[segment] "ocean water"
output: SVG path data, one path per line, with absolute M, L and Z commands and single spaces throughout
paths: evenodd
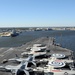
M 20 46 L 24 44 L 37 38 L 48 36 L 56 38 L 55 39 L 56 43 L 58 43 L 62 45 L 62 47 L 70 49 L 74 51 L 75 51 L 75 31 L 30 31 L 28 32 L 22 32 L 19 36 L 15 37 L 0 37 L 0 47 L 15 47 Z

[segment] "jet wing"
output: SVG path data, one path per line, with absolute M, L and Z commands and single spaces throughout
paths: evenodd
M 8 65 L 4 67 L 9 70 L 13 69 L 17 69 L 17 66 L 14 66 Z
M 19 58 L 11 58 L 13 59 L 9 59 L 9 61 L 20 62 L 24 60 L 25 62 L 25 59 Z
M 0 66 L 0 71 L 7 72 L 12 72 L 14 69 L 14 71 L 19 68 L 16 66 L 6 65 L 8 66 Z

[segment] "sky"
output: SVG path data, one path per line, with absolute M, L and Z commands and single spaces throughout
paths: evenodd
M 68 27 L 75 26 L 75 0 L 0 0 L 0 27 L 66 27 L 66 26 Z

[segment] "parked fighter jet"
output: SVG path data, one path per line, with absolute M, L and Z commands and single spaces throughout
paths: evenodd
M 20 54 L 23 56 L 28 55 L 32 55 L 36 57 L 46 56 L 46 52 L 33 52 L 35 51 L 28 53 L 29 52 L 24 52 Z
M 49 61 L 48 62 L 48 63 L 44 69 L 44 71 L 51 72 L 54 74 L 52 75 L 74 75 L 75 74 L 75 70 L 73 69 L 75 69 L 73 63 L 74 62 L 70 62 L 70 63 L 71 64 L 67 63 L 67 59 L 65 63 L 63 60 L 58 59 L 55 57 L 51 57 Z
M 32 62 L 33 62 L 34 65 L 35 63 L 34 64 L 35 59 L 35 56 L 30 56 L 27 58 L 19 58 L 17 54 L 16 53 L 16 57 L 14 58 L 8 59 L 8 61 L 19 62 L 25 61 Z
M 10 65 L 4 66 L 0 66 L 0 71 L 6 72 L 10 72 L 11 74 L 20 75 L 29 75 L 29 71 L 32 69 L 31 66 L 28 66 L 30 60 L 31 62 L 31 64 L 36 66 L 34 62 L 33 61 L 33 57 L 31 57 L 29 56 L 27 61 L 25 61 L 23 60 L 19 65 L 15 66 Z

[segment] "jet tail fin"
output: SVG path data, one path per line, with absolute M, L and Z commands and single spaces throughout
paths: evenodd
M 34 61 L 35 57 L 33 56 L 29 56 L 28 62 L 29 61 Z
M 29 62 L 33 62 L 31 63 L 36 66 L 35 60 L 35 56 L 30 56 Z

